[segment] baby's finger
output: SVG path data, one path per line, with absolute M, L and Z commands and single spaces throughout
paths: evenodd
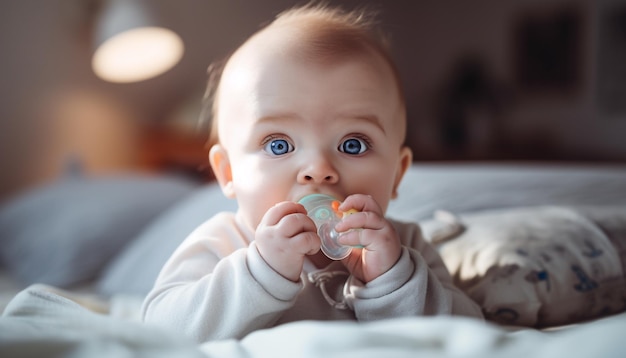
M 372 196 L 368 195 L 360 194 L 354 194 L 347 197 L 341 204 L 338 208 L 340 211 L 345 212 L 354 209 L 358 211 L 365 212 L 373 212 L 378 214 L 382 216 L 383 214 L 381 207 L 377 203 Z
M 359 229 L 354 229 L 356 230 L 352 230 L 345 232 L 341 233 L 337 239 L 337 243 L 344 246 L 349 246 L 355 248 L 362 248 L 366 247 L 366 244 L 362 242 L 362 238 L 363 230 Z
M 311 255 L 315 254 L 319 251 L 321 247 L 321 243 L 318 235 L 314 232 L 309 231 L 307 232 L 302 232 L 293 237 L 289 241 L 289 246 L 296 252 L 305 255 Z
M 263 217 L 260 224 L 267 226 L 272 226 L 278 224 L 281 219 L 286 216 L 290 214 L 300 213 L 306 215 L 306 209 L 300 204 L 293 202 L 288 201 L 284 201 L 276 204 L 267 211 Z
M 291 213 L 293 214 L 288 214 L 280 219 L 280 221 L 275 225 L 275 229 L 281 233 L 283 237 L 291 238 L 301 233 L 311 232 L 316 234 L 317 230 L 315 224 L 306 214 L 300 213 Z
M 335 225 L 335 230 L 338 232 L 345 232 L 352 229 L 365 229 L 380 230 L 384 228 L 387 224 L 385 219 L 380 215 L 374 212 L 358 212 L 345 217 L 341 221 Z

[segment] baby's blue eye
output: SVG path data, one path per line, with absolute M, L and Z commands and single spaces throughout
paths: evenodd
M 279 156 L 293 151 L 294 149 L 292 145 L 288 141 L 284 139 L 275 139 L 265 143 L 264 150 L 268 153 Z
M 349 138 L 340 144 L 339 149 L 342 152 L 353 155 L 361 154 L 368 150 L 368 146 L 363 140 L 355 138 Z

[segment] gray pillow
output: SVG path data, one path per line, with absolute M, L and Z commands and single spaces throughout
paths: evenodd
M 139 233 L 141 229 L 159 213 L 193 191 L 197 184 L 178 178 L 129 175 L 124 176 L 89 178 L 68 178 L 32 190 L 15 197 L 0 208 L 0 263 L 18 280 L 25 284 L 42 283 L 63 287 L 68 287 L 95 278 L 105 264 Z
M 189 197 L 175 205 L 160 215 L 138 235 L 136 239 L 117 257 L 106 268 L 98 284 L 98 289 L 102 294 L 109 295 L 119 294 L 146 295 L 152 287 L 159 272 L 172 253 L 191 232 L 202 223 L 217 213 L 223 211 L 235 211 L 237 207 L 236 201 L 225 198 L 217 184 L 213 183 L 196 190 Z

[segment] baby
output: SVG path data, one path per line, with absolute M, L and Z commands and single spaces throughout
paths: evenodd
M 224 66 L 213 100 L 213 143 L 209 155 L 211 166 L 224 194 L 238 201 L 237 213 L 220 213 L 197 228 L 181 245 L 165 265 L 143 305 L 144 321 L 180 330 L 200 342 L 217 339 L 240 338 L 255 330 L 299 320 L 350 320 L 367 321 L 404 316 L 451 314 L 482 317 L 479 307 L 452 284 L 452 280 L 436 251 L 424 241 L 416 224 L 396 222 L 384 216 L 390 200 L 396 196 L 399 183 L 412 161 L 412 152 L 404 144 L 406 128 L 405 104 L 398 75 L 384 44 L 376 35 L 366 16 L 321 6 L 306 6 L 284 12 L 272 23 L 255 34 L 233 53 Z M 335 261 L 328 259 L 320 250 L 320 241 L 315 224 L 298 200 L 313 193 L 326 194 L 342 201 L 337 210 L 357 212 L 342 219 L 336 226 L 340 244 L 354 247 L 347 258 Z

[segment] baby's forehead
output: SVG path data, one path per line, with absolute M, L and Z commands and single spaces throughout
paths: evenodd
M 227 62 L 221 77 L 218 89 L 218 97 L 227 93 L 232 94 L 232 88 L 239 88 L 244 85 L 246 90 L 250 89 L 249 85 L 262 77 L 280 76 L 286 71 L 296 66 L 302 71 L 326 71 L 347 64 L 361 64 L 365 71 L 380 74 L 379 78 L 387 85 L 395 86 L 400 101 L 404 102 L 401 85 L 393 64 L 373 47 L 369 45 L 356 34 L 337 36 L 334 31 L 321 30 L 316 27 L 277 25 L 266 28 L 254 35 L 236 51 Z M 290 31 L 293 27 L 300 31 Z
M 404 102 L 401 83 L 394 64 L 385 52 L 363 38 L 364 34 L 330 29 L 321 29 L 317 27 L 293 26 L 285 24 L 273 26 L 260 31 L 243 44 L 231 57 L 226 63 L 219 87 L 230 87 L 225 83 L 230 83 L 234 78 L 237 82 L 243 76 L 250 76 L 255 77 L 269 68 L 276 70 L 278 63 L 298 64 L 304 71 L 308 68 L 314 70 L 325 69 L 349 63 L 357 63 L 365 65 L 374 72 L 384 74 L 385 82 L 390 80 L 396 88 L 400 101 Z M 299 31 L 290 31 L 294 28 Z

